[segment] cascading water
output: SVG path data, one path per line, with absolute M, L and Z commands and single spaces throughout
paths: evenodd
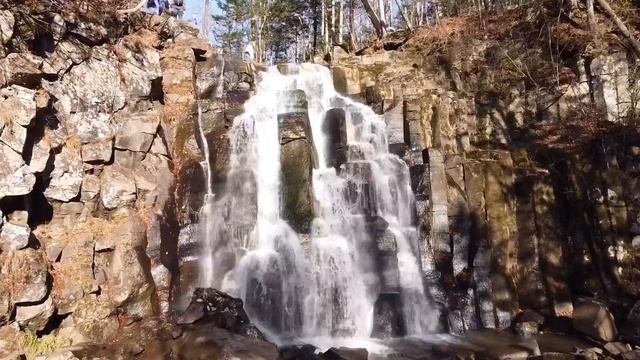
M 226 191 L 216 201 L 205 204 L 203 227 L 202 286 L 219 288 L 244 300 L 247 312 L 254 322 L 280 343 L 293 337 L 312 338 L 369 338 L 372 332 L 375 303 L 384 286 L 376 267 L 376 236 L 371 235 L 371 221 L 385 224 L 384 236 L 394 238 L 396 248 L 398 284 L 407 334 L 418 335 L 432 332 L 437 325 L 423 286 L 417 246 L 418 232 L 412 224 L 414 203 L 407 166 L 401 159 L 389 153 L 384 119 L 368 108 L 336 93 L 329 70 L 319 65 L 303 64 L 292 75 L 283 75 L 273 68 L 262 74 L 255 93 L 244 106 L 245 112 L 236 118 L 230 133 L 232 153 Z M 317 162 L 312 177 L 315 215 L 309 235 L 297 234 L 282 218 L 282 178 L 278 115 L 288 110 L 293 90 L 304 90 L 308 104 L 308 114 Z M 343 109 L 347 146 L 344 163 L 337 169 L 333 166 L 327 113 L 332 109 Z

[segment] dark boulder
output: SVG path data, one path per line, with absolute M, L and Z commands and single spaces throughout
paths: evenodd
M 367 349 L 361 348 L 355 348 L 357 349 L 349 348 L 332 348 L 320 355 L 319 359 L 326 360 L 368 360 L 368 353 Z
M 279 360 L 313 360 L 320 359 L 316 353 L 316 349 L 314 346 L 307 344 L 303 345 L 290 345 L 281 347 L 278 349 L 279 355 Z
M 243 306 L 243 301 L 215 289 L 209 288 L 197 288 L 194 292 L 191 302 L 185 312 L 179 316 L 176 322 L 180 324 L 207 323 L 234 333 L 255 339 L 264 340 L 264 336 L 255 326 L 251 324 Z
M 375 338 L 386 339 L 396 337 L 400 337 L 406 335 L 405 323 L 402 314 L 402 302 L 399 294 L 395 293 L 386 293 L 379 296 L 374 306 L 374 322 L 371 336 Z

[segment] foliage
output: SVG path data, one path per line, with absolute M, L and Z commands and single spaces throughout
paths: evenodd
M 40 337 L 29 331 L 22 333 L 21 343 L 24 350 L 27 354 L 33 357 L 50 353 L 62 347 L 70 345 L 70 341 L 54 335 L 48 335 Z

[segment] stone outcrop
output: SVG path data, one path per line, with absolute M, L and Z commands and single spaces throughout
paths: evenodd
M 632 59 L 619 52 L 601 56 L 587 63 L 577 58 L 575 80 L 551 106 L 542 94 L 513 87 L 508 94 L 486 90 L 499 85 L 493 83 L 496 70 L 485 70 L 481 78 L 469 70 L 494 54 L 495 49 L 479 40 L 468 47 L 469 58 L 459 58 L 454 51 L 441 50 L 447 60 L 444 64 L 432 56 L 414 53 L 412 48 L 331 60 L 336 90 L 365 102 L 384 116 L 389 134 L 389 149 L 409 164 L 416 201 L 417 224 L 421 231 L 419 247 L 429 293 L 443 311 L 443 325 L 455 334 L 479 328 L 509 328 L 514 326 L 513 318 L 522 309 L 536 310 L 548 319 L 573 318 L 583 332 L 601 340 L 612 341 L 619 338 L 611 330 L 615 325 L 634 339 L 634 332 L 622 327 L 640 289 L 632 281 L 637 277 L 638 248 L 633 246 L 639 204 L 635 194 L 640 136 L 633 128 L 603 133 L 575 153 L 547 144 L 533 128 L 535 121 L 556 125 L 570 120 L 574 109 L 584 106 L 594 106 L 606 113 L 605 120 L 618 124 L 634 111 L 626 98 L 638 88 L 630 79 L 634 65 Z M 597 324 L 580 322 L 586 310 L 578 300 L 586 295 L 600 300 L 604 307 L 585 316 L 590 321 L 597 317 L 605 319 Z M 614 307 L 622 313 L 611 321 L 607 316 Z M 587 78 L 594 83 L 590 87 L 577 80 Z

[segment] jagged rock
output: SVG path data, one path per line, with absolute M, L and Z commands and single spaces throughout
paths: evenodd
M 46 137 L 42 137 L 34 144 L 31 150 L 31 156 L 29 164 L 29 168 L 35 173 L 42 172 L 44 171 L 49 161 L 51 153 L 51 145 Z
M 618 331 L 612 314 L 606 306 L 593 300 L 585 299 L 576 304 L 574 308 L 573 319 L 573 328 L 577 331 L 592 337 L 598 340 L 607 341 L 615 341 L 618 336 Z
M 2 45 L 7 44 L 12 37 L 14 31 L 15 19 L 11 11 L 7 10 L 0 10 L 0 41 Z
M 27 248 L 19 251 L 5 251 L 0 254 L 0 275 L 10 281 L 11 287 L 11 299 L 14 304 L 29 303 L 35 303 L 43 301 L 48 292 L 47 280 L 48 276 L 47 262 L 44 252 L 37 250 Z M 2 290 L 7 292 L 7 289 Z
M 21 154 L 23 152 L 27 137 L 27 129 L 24 127 L 14 122 L 9 122 L 4 125 L 4 129 L 2 130 L 2 134 L 0 134 L 0 141 L 12 148 L 15 151 Z
M 55 14 L 52 19 L 51 22 L 50 27 L 54 40 L 59 41 L 63 38 L 67 28 L 66 23 L 63 17 L 59 14 Z
M 28 329 L 34 332 L 44 329 L 47 323 L 56 310 L 51 297 L 48 297 L 45 301 L 39 304 L 31 305 L 18 305 L 16 308 L 16 312 L 15 319 L 22 328 Z
M 59 75 L 63 74 L 73 65 L 79 64 L 86 60 L 90 55 L 91 48 L 74 39 L 67 39 L 69 40 L 62 41 L 57 45 L 53 53 L 43 61 L 42 68 L 45 73 L 50 74 L 55 74 Z
M 339 348 L 332 348 L 321 354 L 319 358 L 325 360 L 367 360 L 369 355 L 367 349 L 362 348 L 358 349 L 352 348 L 346 348 L 343 347 Z
M 82 179 L 81 196 L 80 201 L 87 202 L 95 200 L 100 191 L 100 179 L 98 176 L 90 174 L 85 174 Z
M 88 130 L 96 128 L 95 120 L 99 120 L 102 125 L 105 116 L 109 120 L 109 114 L 123 108 L 126 102 L 127 96 L 121 80 L 118 68 L 118 60 L 108 46 L 92 47 L 91 57 L 73 67 L 65 73 L 61 80 L 54 82 L 43 81 L 43 88 L 48 91 L 57 99 L 66 99 L 58 110 L 65 121 L 69 131 L 79 136 L 84 143 L 96 139 L 91 137 L 87 138 L 87 133 L 94 134 Z M 93 86 L 89 84 L 100 84 L 100 86 Z M 98 131 L 104 128 L 98 126 Z
M 112 139 L 107 139 L 84 144 L 83 144 L 81 149 L 82 157 L 83 162 L 91 162 L 106 163 L 110 162 L 112 157 L 113 151 L 113 143 Z
M 24 225 L 16 225 L 9 222 L 4 225 L 0 231 L 0 243 L 3 251 L 12 250 L 17 250 L 25 248 L 28 244 L 31 231 L 28 226 Z
M 177 320 L 178 324 L 184 324 L 198 322 L 211 323 L 218 327 L 232 332 L 233 333 L 251 337 L 255 339 L 264 340 L 264 336 L 252 325 L 244 309 L 242 300 L 234 298 L 224 293 L 212 288 L 197 288 L 194 292 L 191 302 L 183 314 Z
M 115 147 L 118 149 L 142 152 L 148 152 L 152 144 L 160 122 L 160 113 L 156 110 L 151 110 L 145 112 L 130 114 L 124 118 L 125 121 L 121 126 L 116 135 L 115 142 Z
M 25 195 L 32 191 L 35 181 L 35 177 L 31 169 L 25 165 L 22 157 L 8 146 L 0 142 L 0 199 L 9 196 Z
M 124 38 L 117 46 L 115 51 L 119 54 L 119 58 L 121 65 L 120 70 L 126 91 L 129 98 L 141 98 L 148 97 L 152 91 L 152 81 L 162 77 L 160 65 L 160 53 L 153 46 L 159 43 L 159 39 L 157 34 L 146 29 L 142 29 Z
M 54 166 L 50 176 L 50 181 L 48 186 L 44 193 L 47 198 L 62 201 L 69 201 L 74 198 L 79 194 L 82 183 L 83 173 L 83 164 L 81 156 L 81 146 L 75 143 L 67 142 L 60 153 L 56 154 L 54 158 Z
M 114 165 L 105 169 L 101 176 L 100 196 L 103 206 L 108 209 L 113 209 L 133 204 L 136 199 L 136 191 L 135 178 L 132 172 L 128 169 L 118 165 Z
M 0 59 L 0 85 L 10 85 L 15 84 L 27 87 L 32 87 L 38 84 L 42 76 L 42 74 L 39 68 L 42 63 L 42 59 L 34 55 L 26 53 L 11 53 L 3 59 Z
M 137 168 L 141 164 L 145 157 L 145 153 L 136 151 L 122 150 L 116 149 L 114 152 L 114 164 L 118 165 L 125 168 L 133 170 Z
M 28 126 L 36 115 L 35 90 L 16 85 L 0 90 L 0 110 L 3 114 L 3 117 L 5 124 L 11 122 L 15 123 L 24 127 Z

